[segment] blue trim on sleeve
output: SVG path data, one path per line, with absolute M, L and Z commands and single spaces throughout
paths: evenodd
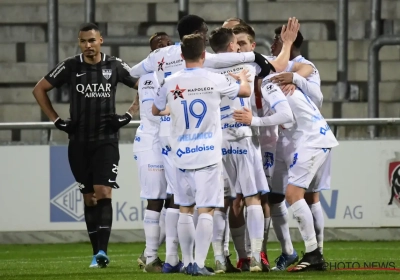
M 143 100 L 142 101 L 143 104 L 145 101 L 154 101 L 154 98 L 148 98 Z
M 274 109 L 275 106 L 280 103 L 283 102 L 288 101 L 283 99 L 281 100 L 280 100 L 274 103 L 271 107 L 271 109 Z

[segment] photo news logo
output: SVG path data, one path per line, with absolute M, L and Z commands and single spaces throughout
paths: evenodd
M 396 268 L 396 266 L 395 262 L 375 261 L 363 261 L 365 262 L 359 261 L 342 261 L 340 262 L 325 262 L 324 266 L 324 270 L 381 270 L 396 271 L 400 271 L 400 268 Z

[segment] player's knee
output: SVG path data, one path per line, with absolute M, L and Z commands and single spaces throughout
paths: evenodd
M 302 199 L 304 199 L 305 191 L 305 189 L 292 185 L 288 184 L 290 185 L 287 186 L 286 193 L 285 197 L 286 199 L 290 206 L 291 205 L 296 202 Z
M 229 223 L 229 226 L 232 228 L 238 228 L 244 225 L 245 225 L 245 221 L 243 213 L 243 208 L 238 215 L 235 215 L 234 211 L 229 211 L 228 219 Z
M 163 208 L 164 200 L 160 199 L 156 199 L 158 200 L 148 200 L 148 204 L 146 209 L 148 210 L 157 212 L 161 212 L 162 208 Z
M 319 202 L 319 192 L 313 192 L 311 193 L 305 193 L 304 198 L 309 205 L 314 204 Z
M 98 200 L 107 198 L 111 198 L 112 196 L 112 188 L 108 186 L 100 185 L 94 185 L 94 189 L 95 195 L 97 199 Z
M 284 201 L 285 197 L 285 195 L 281 194 L 273 193 L 269 193 L 268 196 L 268 200 L 270 204 L 278 204 Z
M 96 197 L 94 193 L 89 193 L 87 194 L 83 194 L 84 204 L 87 206 L 91 207 L 96 205 L 97 203 Z
M 258 193 L 252 196 L 246 197 L 245 200 L 246 206 L 256 205 L 260 205 L 261 203 L 261 201 L 260 194 Z

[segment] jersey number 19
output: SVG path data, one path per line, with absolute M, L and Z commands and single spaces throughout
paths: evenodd
M 182 100 L 181 103 L 183 105 L 186 128 L 187 129 L 191 128 L 190 127 L 189 118 L 189 114 L 194 117 L 197 121 L 195 128 L 199 128 L 206 114 L 207 110 L 207 106 L 205 102 L 203 100 L 199 99 L 194 99 L 196 100 L 191 101 L 189 105 L 189 107 L 186 100 Z M 202 108 L 200 114 L 195 113 L 193 108 L 195 104 L 200 104 Z

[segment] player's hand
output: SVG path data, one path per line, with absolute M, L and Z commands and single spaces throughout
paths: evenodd
M 127 112 L 123 115 L 114 114 L 111 118 L 110 124 L 113 129 L 117 131 L 122 127 L 128 124 L 132 119 L 132 115 L 128 112 Z
M 287 26 L 284 25 L 281 32 L 280 37 L 281 38 L 283 43 L 287 42 L 288 43 L 293 43 L 297 37 L 298 32 L 300 28 L 300 25 L 298 21 L 294 16 L 293 18 L 289 18 Z
M 55 124 L 56 128 L 69 134 L 70 133 L 72 132 L 74 128 L 72 124 L 71 120 L 64 120 L 59 117 L 54 121 L 54 126 Z
M 243 110 L 235 110 L 233 114 L 233 117 L 236 122 L 242 123 L 251 126 L 252 116 L 253 118 L 251 110 L 245 107 L 243 107 Z
M 262 77 L 263 78 L 269 75 L 271 71 L 275 71 L 275 69 L 263 55 L 259 53 L 255 52 L 254 51 L 255 58 L 254 62 L 260 66 L 261 70 L 261 71 L 258 75 L 258 77 Z
M 291 72 L 284 72 L 286 73 L 282 73 L 271 78 L 270 79 L 271 82 L 276 83 L 280 86 L 290 84 L 294 83 L 293 82 L 293 73 Z
M 289 96 L 293 95 L 293 94 L 296 89 L 296 85 L 292 84 L 289 84 L 281 86 L 280 87 L 282 91 L 285 95 L 289 95 Z
M 252 82 L 251 78 L 250 80 L 251 74 L 247 72 L 249 72 L 249 70 L 245 68 L 246 69 L 243 69 L 240 73 L 236 74 L 234 74 L 230 72 L 229 75 L 234 78 L 234 79 L 238 81 L 243 80 L 247 80 L 248 82 Z

